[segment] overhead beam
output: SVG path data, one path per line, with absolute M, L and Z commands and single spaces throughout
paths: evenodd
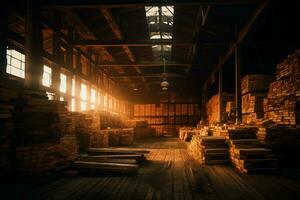
M 158 74 L 127 74 L 113 75 L 109 75 L 109 77 L 113 79 L 116 78 L 123 78 L 125 77 L 132 78 L 145 76 L 143 77 L 160 77 L 163 75 L 160 73 L 156 73 Z M 166 73 L 165 76 L 168 77 L 185 77 L 185 75 L 183 74 L 170 73 Z
M 195 44 L 195 42 L 191 41 L 175 41 L 171 39 L 153 39 L 155 40 L 135 41 L 124 41 L 122 40 L 114 42 L 106 42 L 98 40 L 80 40 L 74 41 L 71 43 L 75 46 L 96 46 L 109 47 L 113 47 L 128 46 L 141 47 L 159 45 L 164 45 L 183 46 L 190 46 Z M 204 42 L 200 45 L 207 46 L 225 45 L 229 43 L 221 42 Z
M 47 0 L 49 1 L 44 1 L 43 6 L 45 8 L 61 8 L 63 7 L 75 9 L 76 8 L 107 8 L 126 7 L 130 7 L 137 6 L 141 7 L 146 6 L 153 6 L 176 5 L 202 5 L 206 4 L 209 5 L 220 5 L 251 4 L 261 2 L 260 0 L 164 0 L 166 1 L 156 0 L 137 1 L 133 0 L 117 0 L 119 1 L 111 0 L 106 0 L 102 1 L 96 0 L 79 0 L 75 1 L 61 0 Z
M 262 3 L 260 3 L 255 11 L 248 21 L 243 27 L 239 33 L 238 34 L 236 41 L 231 45 L 230 46 L 226 53 L 220 58 L 218 63 L 212 71 L 211 75 L 215 74 L 218 70 L 222 68 L 223 66 L 232 55 L 235 51 L 238 44 L 242 42 L 251 29 L 254 23 L 258 17 L 262 12 L 268 3 L 270 1 L 266 0 L 263 0 Z M 207 84 L 209 81 L 209 79 L 207 79 L 206 82 Z
M 106 20 L 112 30 L 117 38 L 120 40 L 124 39 L 123 38 L 123 35 L 115 19 L 112 14 L 110 9 L 106 8 L 100 8 L 102 14 Z M 125 45 L 121 45 L 121 46 L 131 62 L 135 62 L 136 61 L 135 57 L 133 53 L 129 47 L 130 46 Z M 142 77 L 143 82 L 144 82 L 147 89 L 150 90 L 150 87 L 148 86 L 144 77 Z M 140 74 L 142 74 L 140 69 L 136 66 L 135 65 L 135 70 Z
M 97 65 L 102 68 L 111 67 L 147 67 L 160 67 L 164 65 L 164 63 L 156 62 L 142 62 L 128 63 L 114 62 L 110 62 L 108 63 L 98 63 Z M 184 67 L 189 66 L 203 66 L 201 67 L 211 66 L 215 64 L 199 64 L 185 63 L 167 62 L 166 61 L 165 66 L 173 66 L 171 67 L 180 66 Z

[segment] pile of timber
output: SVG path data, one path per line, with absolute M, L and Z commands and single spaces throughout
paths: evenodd
M 228 134 L 228 142 L 230 146 L 230 156 L 231 162 L 240 172 L 245 173 L 273 172 L 278 170 L 279 166 L 278 159 L 273 156 L 271 150 L 263 146 L 256 138 L 256 129 L 252 128 L 241 128 L 239 127 L 235 129 L 229 130 L 230 134 Z
M 265 118 L 272 119 L 277 125 L 295 126 L 299 125 L 300 121 L 300 59 L 300 50 L 297 50 L 284 61 L 277 65 L 276 80 L 270 84 L 267 98 L 264 99 L 264 106 Z
M 123 127 L 123 121 L 121 117 L 117 115 L 115 115 L 107 111 L 99 111 L 101 124 L 101 129 L 114 128 L 119 128 Z
M 267 97 L 267 92 L 269 87 L 269 83 L 274 80 L 273 76 L 269 75 L 265 75 L 249 74 L 251 75 L 246 75 L 241 81 L 242 103 L 242 117 L 243 123 L 247 124 L 251 124 L 251 123 L 255 124 L 258 120 L 263 118 L 264 116 L 263 103 L 265 97 Z
M 17 96 L 17 92 L 16 91 L 18 86 L 19 85 L 14 82 L 10 82 L 12 81 L 4 79 L 6 80 L 1 79 L 0 82 L 0 177 L 9 177 L 9 176 L 12 171 L 12 160 L 10 160 L 14 157 L 12 147 L 13 137 L 15 130 L 16 121 L 13 116 L 14 106 L 12 99 L 16 97 Z M 12 89 L 12 86 L 14 86 L 17 88 Z
M 75 122 L 75 130 L 76 136 L 79 142 L 80 150 L 81 151 L 86 151 L 86 149 L 94 147 L 108 147 L 108 135 L 103 132 L 100 131 L 101 127 L 100 117 L 100 113 L 92 110 L 93 111 L 79 112 L 74 112 L 73 111 L 72 116 Z
M 48 101 L 45 91 L 39 91 L 26 89 L 22 89 L 19 93 L 19 97 L 14 100 L 15 107 L 14 114 L 16 122 L 16 127 L 14 139 L 15 149 L 15 156 L 14 165 L 17 176 L 39 176 L 46 175 L 48 171 L 58 169 L 66 165 L 78 155 L 78 146 L 74 131 L 74 123 L 72 118 L 66 107 L 67 106 L 65 102 L 57 101 Z
M 124 122 L 124 126 L 129 128 L 142 127 L 146 127 L 148 126 L 148 122 L 145 120 L 125 120 Z
M 137 174 L 139 167 L 139 165 L 143 164 L 146 160 L 145 154 L 149 154 L 150 152 L 146 150 L 137 149 L 121 148 L 91 148 L 87 150 L 88 154 L 79 156 L 77 160 L 73 164 L 73 168 L 81 171 L 82 172 L 96 173 L 103 174 L 116 174 L 120 175 Z
M 275 127 L 270 127 L 268 128 L 260 127 L 257 133 L 257 137 L 260 142 L 265 145 L 271 148 L 278 156 L 280 160 L 280 165 L 285 166 L 300 166 L 300 161 L 297 159 L 295 159 L 294 155 L 298 155 L 300 152 L 300 129 L 298 128 Z
M 208 101 L 206 105 L 207 119 L 209 123 L 209 124 L 213 124 L 217 122 L 219 122 L 219 94 L 215 94 L 217 95 L 212 96 Z M 222 112 L 223 110 L 222 116 L 223 116 L 225 112 L 226 115 L 226 105 L 228 101 L 232 101 L 231 102 L 234 100 L 234 96 L 233 94 L 223 93 L 222 96 Z
M 151 127 L 147 127 L 149 126 L 145 127 L 135 127 L 134 130 L 134 138 L 139 139 L 154 137 L 156 134 L 156 129 Z
M 180 127 L 179 132 L 179 137 L 180 139 L 188 142 L 191 141 L 192 138 L 194 134 L 194 131 L 195 127 L 189 127 L 185 126 L 187 127 Z
M 134 129 L 132 128 L 126 128 L 122 129 L 110 129 L 102 130 L 99 132 L 103 135 L 107 135 L 108 139 L 108 142 L 109 146 L 113 147 L 114 146 L 127 146 L 133 144 L 134 140 Z
M 202 164 L 210 165 L 215 164 L 228 164 L 229 162 L 229 150 L 226 141 L 225 137 L 209 136 L 205 136 L 195 135 L 192 139 L 189 149 L 191 152 L 194 159 L 198 161 Z

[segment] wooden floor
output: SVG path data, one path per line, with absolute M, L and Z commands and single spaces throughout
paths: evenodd
M 36 184 L 4 184 L 0 185 L 0 197 L 6 197 L 2 199 L 114 199 L 118 200 L 135 199 L 160 199 L 164 200 L 173 199 L 217 199 L 221 200 L 248 199 L 268 199 L 272 200 L 277 199 L 283 200 L 294 199 L 300 199 L 300 181 L 297 179 L 288 178 L 281 175 L 249 175 L 241 174 L 230 166 L 202 166 L 196 163 L 188 154 L 185 143 L 174 138 L 167 139 L 158 139 L 133 145 L 133 148 L 146 148 L 152 151 L 148 157 L 149 163 L 141 167 L 137 175 L 120 177 L 113 176 L 66 178 L 61 178 L 46 184 L 41 184 L 37 186 Z

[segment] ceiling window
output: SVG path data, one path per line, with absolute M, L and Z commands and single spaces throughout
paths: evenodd
M 45 65 L 43 67 L 43 75 L 42 84 L 47 87 L 50 87 L 52 83 L 52 69 L 49 67 Z
M 6 71 L 7 73 L 21 78 L 25 78 L 25 55 L 15 50 L 11 49 L 7 49 L 7 64 Z
M 173 26 L 174 10 L 174 6 L 146 6 L 145 9 L 146 16 L 148 24 L 149 34 L 149 38 L 152 40 L 159 40 L 172 39 L 173 37 L 172 32 L 173 34 Z M 170 57 L 171 53 L 172 47 L 171 45 L 153 45 L 152 48 L 153 54 L 155 58 L 161 60 L 162 58 L 166 58 Z

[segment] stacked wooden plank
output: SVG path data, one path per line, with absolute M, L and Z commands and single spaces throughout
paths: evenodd
M 196 127 L 190 127 L 184 126 L 186 127 L 181 127 L 179 130 L 179 138 L 182 140 L 186 141 L 190 141 L 194 133 L 194 128 Z
M 102 131 L 100 132 L 108 135 L 108 138 L 109 146 L 124 146 L 133 144 L 134 138 L 134 129 L 132 128 L 126 128 L 124 129 L 112 129 L 100 130 Z
M 252 75 L 247 75 L 243 78 L 241 82 L 242 100 L 242 119 L 244 123 L 248 124 L 255 123 L 260 119 L 264 117 L 263 103 L 264 99 L 267 95 L 268 88 L 269 84 L 273 79 L 273 76 L 267 75 L 262 75 L 250 74 Z
M 266 145 L 272 149 L 279 157 L 280 161 L 280 165 L 283 166 L 291 167 L 300 166 L 300 163 L 298 159 L 295 159 L 295 155 L 299 155 L 300 151 L 300 129 L 298 128 L 275 127 L 264 128 L 262 127 L 258 129 L 257 136 L 258 139 L 261 143 Z
M 14 100 L 15 107 L 14 114 L 16 121 L 16 128 L 14 140 L 15 146 L 15 158 L 14 162 L 15 172 L 18 176 L 37 176 L 46 175 L 49 170 L 54 170 L 66 165 L 78 155 L 78 146 L 74 131 L 74 124 L 71 115 L 67 110 L 65 102 L 48 100 L 44 91 L 37 91 L 26 89 L 22 89 L 19 93 L 19 97 Z
M 225 137 L 209 136 L 201 136 L 197 135 L 192 138 L 190 149 L 194 158 L 199 161 L 200 161 L 201 164 L 208 164 L 206 165 L 215 164 L 225 164 L 229 163 L 229 151 L 228 146 L 227 146 Z
M 3 80 L 1 81 L 0 82 L 0 177 L 9 176 L 12 170 L 11 163 L 12 165 L 11 159 L 13 153 L 12 150 L 12 143 L 13 135 L 15 130 L 15 126 L 16 122 L 13 116 L 14 105 L 12 102 L 12 98 L 16 98 L 17 94 L 15 90 L 12 90 L 11 86 L 15 86 L 19 85 L 14 83 L 8 80 Z
M 245 173 L 274 172 L 272 171 L 278 170 L 279 165 L 278 163 L 278 159 L 274 158 L 271 150 L 264 147 L 256 138 L 256 128 L 245 128 L 237 127 L 234 129 L 228 129 L 228 134 L 227 136 L 230 147 L 230 158 L 231 162 L 240 172 Z
M 101 126 L 100 117 L 100 113 L 96 111 L 86 111 L 88 112 L 83 112 L 81 113 L 77 112 L 73 112 L 72 115 L 76 125 L 75 126 L 75 132 L 80 145 L 80 150 L 84 152 L 87 148 L 96 147 L 107 147 L 108 145 L 108 135 L 104 132 L 100 132 Z
M 295 126 L 300 123 L 300 118 L 299 116 L 300 112 L 300 108 L 299 104 L 300 100 L 300 50 L 297 50 L 284 61 L 277 65 L 276 80 L 270 84 L 269 88 L 269 92 L 267 98 L 265 98 L 264 103 L 265 118 L 273 120 L 276 124 L 290 126 Z
M 136 139 L 140 139 L 145 138 L 154 137 L 156 135 L 156 131 L 155 128 L 149 127 L 135 127 L 134 130 L 134 136 Z
M 217 95 L 212 96 L 209 100 L 206 105 L 207 117 L 207 121 L 208 119 L 209 124 L 213 124 L 217 122 L 219 122 L 219 94 L 215 94 Z M 226 105 L 228 101 L 232 101 L 231 102 L 234 100 L 234 96 L 233 94 L 223 93 L 222 96 L 222 109 L 224 113 L 222 113 L 222 115 L 226 114 Z
M 107 173 L 120 174 L 134 174 L 138 172 L 139 165 L 146 161 L 145 154 L 151 153 L 148 151 L 139 149 L 117 148 L 89 148 L 87 151 L 88 155 L 82 155 L 73 163 L 73 168 L 80 170 L 82 172 L 97 173 L 101 173 L 109 174 Z

